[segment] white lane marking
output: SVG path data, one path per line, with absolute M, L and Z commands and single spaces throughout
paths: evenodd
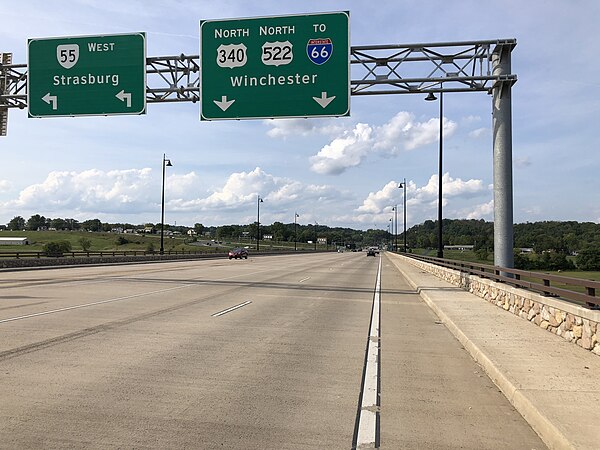
M 380 345 L 380 303 L 381 281 L 381 258 L 379 264 L 373 303 L 372 313 L 367 354 L 367 359 L 364 382 L 362 390 L 362 396 L 357 439 L 357 448 L 374 448 L 376 441 L 377 415 L 378 413 L 378 365 Z
M 250 301 L 246 301 L 246 302 L 239 304 L 221 311 L 213 314 L 211 316 L 213 317 L 217 317 L 225 314 L 240 308 L 249 304 L 253 302 Z
M 188 287 L 189 286 L 178 286 L 176 287 L 137 294 L 94 302 L 90 303 L 77 305 L 36 313 L 15 317 L 0 320 L 0 324 L 2 323 L 19 320 L 61 312 L 76 309 L 97 305 L 114 302 L 156 294 L 167 292 Z
M 308 276 L 310 277 L 307 277 L 301 280 L 299 280 L 299 283 L 301 283 L 310 279 L 312 277 Z
M 83 304 L 46 311 L 15 317 L 4 319 L 0 319 L 0 324 L 13 321 L 25 319 L 62 312 L 81 308 L 93 306 L 124 300 L 142 297 L 144 296 L 158 294 L 174 290 L 188 288 L 196 286 L 193 282 L 193 278 L 189 283 L 184 285 L 160 290 L 153 291 L 121 297 Z M 262 270 L 260 271 L 255 271 L 248 274 L 243 274 L 221 278 L 215 281 L 223 281 L 238 278 L 244 276 L 258 274 L 268 270 Z M 106 281 L 114 281 L 114 279 L 121 280 L 126 280 L 130 277 L 115 277 Z M 168 280 L 156 280 L 159 281 L 170 281 Z

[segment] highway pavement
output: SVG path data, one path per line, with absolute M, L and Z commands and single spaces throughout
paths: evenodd
M 0 272 L 0 448 L 80 448 L 309 449 L 388 448 L 545 449 L 533 431 L 424 302 L 387 257 L 367 257 L 364 252 L 253 257 L 246 260 L 209 260 Z

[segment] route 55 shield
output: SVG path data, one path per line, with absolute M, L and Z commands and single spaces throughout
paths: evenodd
M 61 66 L 66 69 L 70 69 L 77 63 L 79 56 L 79 44 L 64 44 L 56 46 L 56 54 L 57 60 Z
M 332 54 L 333 50 L 333 46 L 332 42 L 330 38 L 320 38 L 316 39 L 310 39 L 307 45 L 307 54 L 310 60 L 317 65 L 321 65 L 327 62 L 330 58 Z

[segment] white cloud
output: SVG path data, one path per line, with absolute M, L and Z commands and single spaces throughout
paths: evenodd
M 393 206 L 397 204 L 401 213 L 403 201 L 402 197 L 403 190 L 398 188 L 398 181 L 389 181 L 379 191 L 370 193 L 360 206 L 355 210 L 358 214 L 354 217 L 354 221 L 362 224 L 367 223 L 379 224 L 379 228 L 386 227 L 393 214 Z M 412 223 L 424 220 L 431 216 L 430 212 L 437 208 L 438 194 L 438 177 L 435 173 L 430 178 L 425 186 L 418 187 L 414 181 L 407 181 L 407 222 Z M 491 186 L 486 186 L 482 180 L 472 179 L 466 181 L 459 178 L 453 178 L 447 173 L 442 177 L 443 189 L 443 197 L 442 202 L 443 206 L 447 206 L 450 199 L 467 200 L 489 194 Z M 493 202 L 481 205 L 462 211 L 449 211 L 454 216 L 472 218 L 488 217 L 493 211 Z
M 371 192 L 363 202 L 364 203 L 355 210 L 361 213 L 366 213 L 375 214 L 383 212 L 388 212 L 392 209 L 392 204 L 398 203 L 401 198 L 402 192 L 398 187 L 399 183 L 395 181 L 389 181 L 379 192 Z
M 492 198 L 489 202 L 477 205 L 468 213 L 466 215 L 466 219 L 489 219 L 493 218 L 494 208 L 494 202 Z
M 468 135 L 469 137 L 474 138 L 487 137 L 491 135 L 491 131 L 490 129 L 486 127 L 482 127 L 469 132 Z
M 518 158 L 514 158 L 514 163 L 515 167 L 520 168 L 524 168 L 528 167 L 532 165 L 532 163 L 529 157 L 516 157 Z
M 264 120 L 263 123 L 272 128 L 266 132 L 268 136 L 274 138 L 281 138 L 285 139 L 289 137 L 300 136 L 308 136 L 317 134 L 332 135 L 343 133 L 344 127 L 340 124 L 336 124 L 330 120 L 288 119 L 280 119 L 276 120 Z
M 327 222 L 333 207 L 338 206 L 340 201 L 354 203 L 353 197 L 330 185 L 305 184 L 297 180 L 274 176 L 257 167 L 253 171 L 232 173 L 226 179 L 223 185 L 210 192 L 201 186 L 200 178 L 195 172 L 168 175 L 165 181 L 165 209 L 170 219 L 189 224 L 199 221 L 206 223 L 246 223 L 255 221 L 257 194 L 264 199 L 265 220 L 289 221 L 290 210 L 298 210 L 304 222 L 316 220 Z M 38 213 L 50 217 L 71 217 L 83 220 L 96 217 L 109 221 L 127 220 L 134 215 L 136 223 L 157 220 L 161 198 L 161 173 L 148 168 L 140 169 L 117 170 L 105 172 L 96 168 L 79 172 L 57 171 L 50 172 L 42 182 L 31 185 L 22 190 L 17 198 L 0 204 L 5 213 L 25 216 Z
M 42 211 L 53 211 L 69 209 L 78 211 L 103 212 L 108 210 L 117 211 L 126 211 L 135 205 L 138 207 L 147 202 L 154 189 L 152 184 L 151 169 L 143 169 L 117 170 L 106 172 L 95 169 L 78 172 L 54 171 L 49 173 L 45 180 L 41 183 L 31 185 L 22 190 L 16 200 L 7 202 L 3 205 L 9 208 L 26 209 Z
M 464 117 L 461 119 L 461 123 L 465 125 L 476 123 L 478 123 L 482 120 L 480 116 L 473 115 L 469 115 L 469 116 Z
M 0 192 L 6 192 L 10 190 L 12 185 L 11 184 L 9 181 L 5 180 L 0 180 Z
M 400 149 L 411 150 L 433 143 L 439 138 L 439 118 L 434 118 L 424 122 L 415 121 L 414 116 L 410 113 L 402 111 L 398 113 L 388 122 L 382 126 L 376 127 L 360 123 L 355 126 L 353 130 L 346 130 L 343 135 L 334 139 L 331 143 L 326 145 L 314 156 L 310 157 L 311 167 L 313 171 L 321 174 L 338 175 L 350 168 L 359 166 L 370 153 L 378 153 L 392 155 L 397 154 Z M 443 123 L 443 137 L 449 137 L 456 131 L 457 123 L 444 118 Z
M 347 168 L 359 165 L 370 149 L 372 128 L 368 125 L 359 123 L 352 131 L 345 133 L 343 137 L 336 138 L 332 142 L 321 149 L 318 154 L 310 158 L 311 166 L 312 170 L 321 174 L 339 174 L 345 171 Z

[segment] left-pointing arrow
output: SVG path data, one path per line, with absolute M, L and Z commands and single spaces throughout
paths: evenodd
M 226 111 L 235 101 L 235 99 L 229 100 L 228 102 L 227 97 L 228 96 L 222 96 L 221 101 L 213 100 L 213 101 L 222 111 Z
M 119 100 L 127 102 L 126 103 L 126 107 L 131 107 L 131 93 L 127 93 L 123 91 L 125 90 L 121 90 L 120 92 L 115 95 Z
M 57 96 L 53 96 L 49 94 L 51 93 L 47 93 L 43 98 L 42 96 L 42 100 L 48 104 L 51 104 L 52 108 L 52 110 L 57 110 Z

